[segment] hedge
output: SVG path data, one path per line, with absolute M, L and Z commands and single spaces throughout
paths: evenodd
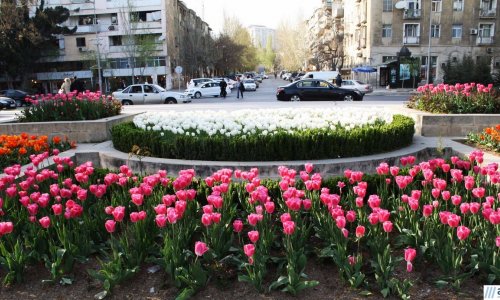
M 293 160 L 306 160 L 361 156 L 390 151 L 407 146 L 412 143 L 414 132 L 414 122 L 412 118 L 400 115 L 395 115 L 391 124 L 376 124 L 371 127 L 367 126 L 356 128 L 349 131 L 342 129 L 333 131 L 324 129 L 318 130 L 307 130 L 290 134 L 285 132 L 264 136 L 260 135 L 248 136 L 246 138 L 221 136 L 190 136 L 165 133 L 163 137 L 159 131 L 146 131 L 135 126 L 132 122 L 119 124 L 113 127 L 111 131 L 113 144 L 116 149 L 126 153 L 130 152 L 134 145 L 151 150 L 151 156 L 163 158 L 220 161 L 270 161 Z

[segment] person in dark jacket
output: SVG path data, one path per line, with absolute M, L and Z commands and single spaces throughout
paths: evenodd
M 337 87 L 341 87 L 342 83 L 342 78 L 340 74 L 340 72 L 337 76 L 335 82 L 336 80 L 336 83 Z
M 238 77 L 237 82 L 237 97 L 239 100 L 239 96 L 241 93 L 241 97 L 243 100 L 243 93 L 245 90 L 245 88 L 242 80 Z
M 227 93 L 226 88 L 227 88 L 227 84 L 225 80 L 223 79 L 222 79 L 219 84 L 220 88 L 221 92 L 220 90 L 220 95 L 221 97 L 226 98 Z

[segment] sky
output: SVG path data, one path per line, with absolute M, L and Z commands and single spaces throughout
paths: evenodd
M 223 25 L 224 11 L 228 15 L 237 17 L 243 26 L 256 25 L 263 25 L 271 28 L 276 29 L 282 20 L 286 20 L 292 22 L 299 18 L 308 19 L 316 9 L 321 6 L 322 0 L 181 0 L 186 4 L 188 8 L 192 9 L 209 24 L 214 33 L 221 33 Z

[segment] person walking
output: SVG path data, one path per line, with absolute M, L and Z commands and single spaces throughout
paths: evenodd
M 240 78 L 241 77 L 238 77 L 237 82 L 237 98 L 239 99 L 240 93 L 241 95 L 242 100 L 243 98 L 243 93 L 245 90 L 245 88 L 243 82 Z
M 221 92 L 220 90 L 220 96 L 224 98 L 225 99 L 227 94 L 226 87 L 227 89 L 227 84 L 225 80 L 223 79 L 222 79 L 219 84 Z
M 65 78 L 63 84 L 61 85 L 59 93 L 62 94 L 69 94 L 71 91 L 71 80 L 69 78 Z
M 342 83 L 342 78 L 339 72 L 338 74 L 335 81 L 336 81 L 336 83 L 337 87 L 341 87 Z

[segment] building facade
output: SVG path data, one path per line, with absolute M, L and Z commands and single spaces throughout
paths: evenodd
M 248 28 L 252 41 L 253 45 L 258 48 L 266 48 L 269 37 L 271 40 L 273 50 L 274 49 L 276 49 L 276 39 L 275 30 L 261 25 L 250 25 Z
M 404 45 L 411 53 L 411 57 L 420 63 L 416 77 L 419 82 L 443 82 L 443 67 L 450 59 L 452 63 L 461 60 L 464 55 L 470 56 L 474 59 L 490 59 L 493 70 L 500 68 L 500 42 L 498 38 L 498 13 L 497 0 L 342 0 L 343 16 L 341 20 L 344 26 L 342 35 L 344 67 L 353 67 L 367 65 L 377 67 L 376 85 L 385 86 L 393 80 L 390 69 L 388 65 L 398 60 L 398 54 Z M 335 0 L 331 1 L 325 0 L 325 2 L 338 2 Z
M 191 10 L 187 9 L 180 0 L 124 0 L 120 1 L 98 0 L 46 0 L 46 7 L 63 6 L 69 10 L 71 17 L 62 25 L 72 28 L 77 27 L 75 34 L 58 36 L 58 51 L 47 53 L 35 67 L 34 80 L 40 92 L 57 92 L 64 78 L 75 76 L 84 82 L 88 89 L 99 90 L 99 71 L 101 72 L 102 92 L 111 92 L 129 84 L 141 82 L 156 83 L 168 89 L 172 88 L 174 68 L 182 61 L 177 56 L 184 52 L 183 45 L 175 43 L 176 37 L 180 40 L 186 40 L 184 33 L 194 34 L 194 29 L 202 34 L 206 40 L 211 39 L 209 27 Z M 176 17 L 185 10 L 190 18 L 176 23 Z M 201 43 L 200 48 L 207 47 L 209 43 Z

